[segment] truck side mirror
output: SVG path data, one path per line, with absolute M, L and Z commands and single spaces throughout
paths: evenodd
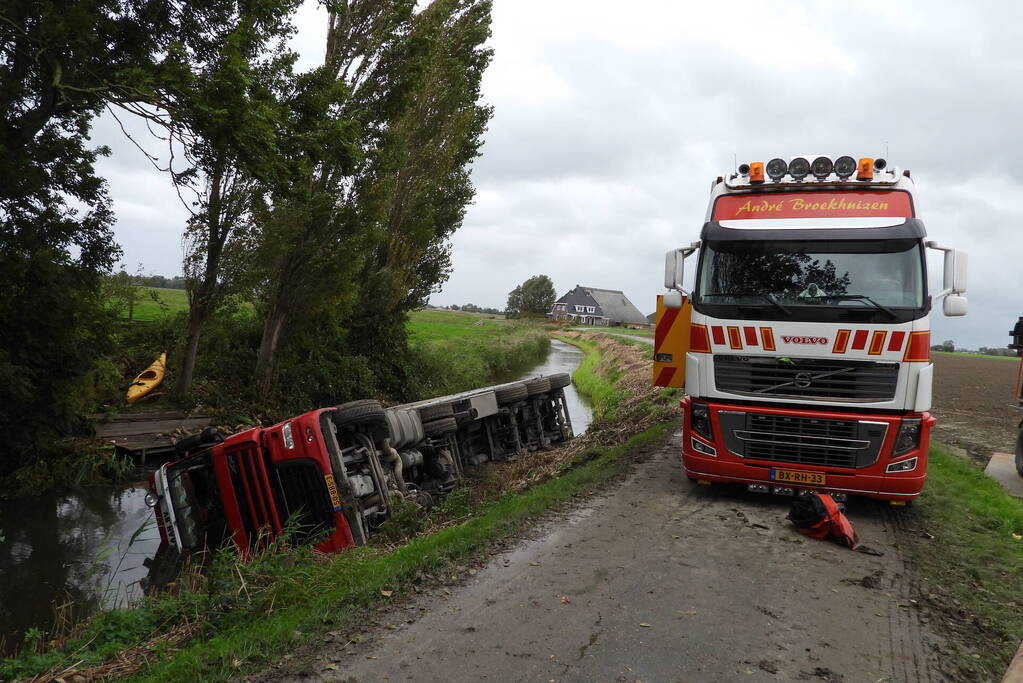
M 683 280 L 684 270 L 684 260 L 686 255 L 682 249 L 676 249 L 666 252 L 665 260 L 664 285 L 666 289 L 673 290 L 681 289 Z
M 967 304 L 967 297 L 955 294 L 948 294 L 943 301 L 943 312 L 945 316 L 966 316 L 968 307 Z
M 944 255 L 943 289 L 962 294 L 966 292 L 967 280 L 967 273 L 968 257 L 966 252 L 955 249 L 948 249 Z
M 682 307 L 683 303 L 683 297 L 680 291 L 673 290 L 662 295 L 662 302 L 665 308 L 674 309 L 678 309 Z

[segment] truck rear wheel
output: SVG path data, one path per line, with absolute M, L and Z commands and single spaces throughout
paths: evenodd
M 525 385 L 529 396 L 544 394 L 548 393 L 551 389 L 551 383 L 545 378 L 539 378 L 533 380 L 527 381 Z
M 445 417 L 440 419 L 427 422 L 423 424 L 423 429 L 426 435 L 435 436 L 450 433 L 456 431 L 458 427 L 456 418 L 452 417 Z
M 1023 427 L 1021 427 L 1017 440 L 1015 450 L 1015 464 L 1018 474 L 1023 478 Z
M 571 384 L 571 376 L 567 373 L 558 373 L 547 377 L 548 382 L 549 381 L 551 390 L 554 390 L 567 387 Z
M 525 384 L 517 384 L 512 386 L 498 389 L 494 392 L 498 405 L 505 405 L 525 400 L 529 394 Z
M 423 422 L 427 422 L 454 415 L 453 407 L 448 403 L 442 403 L 440 404 L 428 405 L 419 409 L 419 414 L 420 418 Z

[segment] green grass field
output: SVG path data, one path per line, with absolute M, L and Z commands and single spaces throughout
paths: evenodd
M 138 300 L 135 305 L 132 314 L 132 319 L 138 321 L 153 321 L 188 309 L 188 299 L 185 290 L 175 289 L 140 287 Z M 125 308 L 117 312 L 121 317 L 128 318 L 128 310 Z
M 938 355 L 975 357 L 986 358 L 1002 358 L 1018 362 L 1019 358 L 1016 356 L 1000 356 L 968 352 L 957 352 L 935 351 L 931 352 Z
M 430 343 L 456 339 L 465 340 L 477 340 L 490 338 L 496 335 L 505 334 L 524 327 L 499 317 L 485 314 L 464 313 L 456 311 L 421 310 L 411 312 L 407 326 L 412 343 Z

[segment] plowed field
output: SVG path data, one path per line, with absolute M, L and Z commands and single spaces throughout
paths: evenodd
M 974 457 L 985 462 L 992 452 L 1013 452 L 1019 422 L 1023 417 L 1023 412 L 1010 407 L 1015 401 L 1013 393 L 1019 365 L 1019 359 L 996 357 L 981 357 L 936 353 L 931 355 L 935 366 L 933 413 L 938 421 L 934 434 L 935 440 L 964 448 Z

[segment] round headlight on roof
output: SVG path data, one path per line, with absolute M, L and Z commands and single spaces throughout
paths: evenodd
M 882 170 L 886 168 L 887 164 L 886 160 L 882 158 L 878 158 L 874 160 L 874 169 L 878 170 Z
M 774 158 L 767 163 L 766 168 L 766 173 L 772 180 L 777 181 L 784 177 L 788 171 L 788 165 L 782 158 Z
M 825 178 L 832 173 L 834 167 L 830 158 L 822 156 L 816 158 L 811 165 L 811 171 L 816 178 L 821 179 Z
M 857 163 L 855 159 L 850 156 L 841 156 L 834 162 L 834 171 L 840 178 L 845 179 L 852 175 L 857 170 Z
M 738 174 L 745 176 L 749 175 L 750 171 L 750 165 L 745 163 L 738 165 Z
M 805 177 L 810 171 L 810 164 L 804 157 L 796 157 L 789 162 L 788 167 L 789 174 L 795 179 L 799 180 Z

